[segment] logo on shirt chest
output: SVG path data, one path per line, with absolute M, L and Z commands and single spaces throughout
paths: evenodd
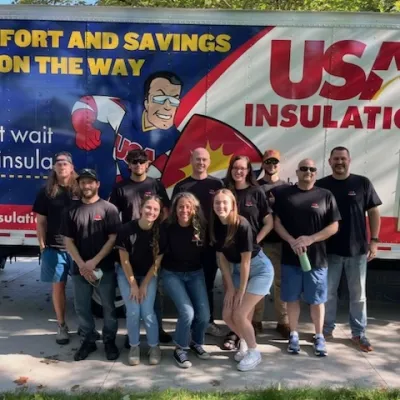
M 248 207 L 252 207 L 254 205 L 252 201 L 250 200 L 249 200 L 245 202 L 245 206 Z
M 348 194 L 348 196 L 356 196 L 356 192 L 354 191 L 349 191 Z
M 215 194 L 215 190 L 211 189 L 210 188 L 209 193 L 210 195 L 214 195 Z
M 95 221 L 101 221 L 103 219 L 101 215 L 100 214 L 96 214 L 93 219 Z
M 319 204 L 317 203 L 312 203 L 311 206 L 311 208 L 315 209 L 319 209 Z
M 150 191 L 146 191 L 145 193 L 144 191 L 143 197 L 149 197 L 153 195 L 154 194 Z

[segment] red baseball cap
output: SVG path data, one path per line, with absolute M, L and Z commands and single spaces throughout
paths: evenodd
M 266 150 L 263 156 L 263 161 L 270 159 L 275 159 L 279 161 L 280 161 L 281 156 L 279 151 L 274 149 L 268 149 L 270 150 Z

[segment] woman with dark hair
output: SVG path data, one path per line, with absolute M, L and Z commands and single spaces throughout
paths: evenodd
M 207 242 L 207 235 L 205 222 L 199 201 L 192 193 L 182 192 L 175 196 L 173 202 L 169 219 L 165 224 L 163 231 L 166 249 L 162 262 L 161 278 L 164 291 L 173 301 L 178 312 L 178 318 L 174 338 L 176 346 L 174 353 L 174 358 L 180 368 L 188 368 L 192 365 L 189 360 L 187 350 L 192 350 L 199 359 L 209 359 L 210 355 L 203 348 L 205 332 L 208 326 L 210 315 L 207 291 L 202 264 L 202 260 Z
M 154 194 L 143 199 L 140 209 L 140 219 L 133 220 L 123 225 L 117 237 L 116 247 L 119 251 L 120 264 L 117 268 L 118 285 L 126 307 L 126 319 L 130 348 L 128 359 L 129 365 L 138 365 L 140 361 L 140 321 L 143 320 L 146 330 L 148 343 L 150 347 L 149 354 L 149 364 L 154 365 L 159 364 L 161 360 L 161 351 L 159 347 L 159 329 L 154 307 L 157 288 L 157 273 L 162 257 L 163 251 L 160 247 L 160 224 L 162 220 L 162 203 L 159 197 Z
M 236 333 L 240 339 L 239 351 L 235 356 L 235 360 L 239 362 L 237 368 L 241 371 L 248 371 L 256 367 L 261 361 L 261 355 L 257 348 L 255 333 L 251 323 L 255 305 L 269 293 L 274 277 L 274 271 L 271 263 L 257 243 L 253 234 L 253 230 L 249 221 L 238 213 L 238 205 L 234 195 L 229 189 L 220 189 L 215 195 L 213 202 L 213 211 L 210 222 L 210 235 L 211 241 L 216 247 L 219 266 L 222 272 L 225 288 L 225 294 L 223 312 L 223 319 L 232 331 Z M 230 265 L 232 263 L 232 275 Z
M 239 214 L 247 219 L 250 224 L 254 236 L 255 244 L 260 244 L 265 237 L 273 228 L 273 222 L 272 211 L 269 206 L 264 190 L 259 186 L 254 175 L 252 165 L 248 157 L 238 155 L 231 158 L 225 181 L 226 187 L 232 191 L 236 199 Z M 223 348 L 229 350 L 235 349 L 240 344 L 238 335 L 233 332 L 229 332 L 225 338 Z

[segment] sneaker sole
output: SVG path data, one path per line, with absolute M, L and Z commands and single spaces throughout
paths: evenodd
M 160 364 L 161 360 L 162 359 L 157 360 L 153 359 L 154 360 L 149 360 L 149 365 L 156 365 Z
M 298 355 L 300 353 L 300 349 L 295 350 L 293 349 L 287 348 L 287 352 L 290 354 Z
M 88 356 L 86 357 L 84 358 L 76 358 L 74 355 L 74 360 L 77 361 L 82 361 L 86 359 L 87 359 L 87 358 L 90 354 L 96 351 L 97 351 L 97 347 L 94 349 L 90 349 L 92 350 L 88 351 Z
M 131 366 L 135 366 L 140 364 L 140 359 L 135 360 L 137 359 L 133 360 L 128 360 L 128 364 Z
M 241 367 L 240 364 L 238 364 L 237 369 L 242 372 L 244 372 L 249 371 L 253 369 L 262 362 L 261 358 L 256 362 L 249 366 Z
M 329 354 L 326 352 L 314 351 L 316 352 L 314 352 L 316 356 L 321 357 L 325 357 Z
M 56 338 L 56 343 L 60 345 L 64 345 L 69 344 L 70 340 L 71 339 L 59 339 L 57 340 Z
M 175 359 L 175 356 L 174 359 L 178 366 L 183 369 L 187 369 L 191 367 L 192 367 L 192 365 L 190 361 L 188 361 L 184 364 L 179 362 Z

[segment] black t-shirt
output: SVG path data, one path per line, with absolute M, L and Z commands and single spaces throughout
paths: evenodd
M 265 193 L 261 187 L 257 186 L 249 186 L 248 188 L 239 190 L 235 189 L 234 193 L 237 201 L 239 214 L 246 218 L 249 222 L 253 231 L 254 239 L 256 241 L 257 236 L 263 225 L 263 220 L 267 215 L 273 213 L 268 203 Z
M 280 179 L 277 181 L 272 183 L 268 182 L 261 178 L 258 182 L 260 186 L 264 191 L 268 200 L 270 207 L 274 210 L 275 199 L 274 192 L 278 189 L 276 188 L 281 188 L 290 185 L 285 181 Z M 283 241 L 278 234 L 273 229 L 265 238 L 263 241 L 265 243 L 279 243 Z
M 153 265 L 155 261 L 153 254 L 153 243 L 154 229 L 143 230 L 139 225 L 138 220 L 134 220 L 125 224 L 119 229 L 116 244 L 116 248 L 126 250 L 129 254 L 129 260 L 135 277 L 144 277 Z M 160 247 L 158 254 L 162 254 Z M 160 242 L 160 238 L 158 238 L 158 242 Z
M 321 179 L 316 182 L 317 186 L 330 190 L 335 197 L 342 219 L 339 224 L 339 232 L 327 240 L 327 248 L 328 254 L 336 254 L 345 257 L 349 257 L 364 254 L 368 251 L 366 220 L 366 212 L 372 208 L 381 205 L 382 203 L 369 179 L 361 175 L 350 174 L 348 178 L 343 180 L 339 180 L 329 176 Z
M 81 257 L 84 261 L 88 261 L 96 256 L 108 240 L 110 234 L 116 234 L 120 224 L 119 213 L 115 206 L 107 201 L 100 199 L 96 202 L 91 204 L 87 204 L 80 202 L 72 207 L 64 215 L 61 231 L 62 235 L 73 239 L 79 253 Z M 97 267 L 106 270 L 110 270 L 114 268 L 114 258 L 112 252 L 99 263 Z M 79 267 L 74 263 L 73 274 L 79 274 Z
M 220 189 L 224 187 L 222 180 L 211 176 L 207 176 L 207 178 L 200 180 L 194 179 L 193 177 L 189 177 L 183 180 L 176 184 L 173 191 L 172 198 L 177 194 L 183 192 L 189 192 L 196 196 L 200 203 L 206 220 L 209 220 L 211 214 L 212 208 L 212 202 L 214 193 Z
M 47 227 L 45 241 L 46 246 L 65 249 L 64 241 L 63 237 L 60 233 L 62 222 L 62 217 L 63 211 L 68 209 L 75 203 L 79 201 L 79 199 L 74 197 L 69 189 L 64 187 L 60 186 L 58 194 L 53 198 L 49 197 L 46 192 L 46 188 L 42 188 L 39 192 L 35 200 L 33 207 L 33 212 L 47 217 Z
M 161 265 L 165 269 L 176 272 L 189 272 L 196 271 L 202 268 L 202 262 L 206 249 L 207 237 L 203 241 L 199 241 L 195 234 L 192 226 L 182 227 L 177 223 L 172 223 L 166 222 L 162 224 L 161 231 L 161 247 L 164 251 L 164 256 Z
M 125 223 L 135 219 L 140 219 L 140 208 L 143 198 L 150 195 L 158 195 L 162 200 L 164 207 L 169 207 L 170 203 L 166 190 L 161 182 L 148 176 L 143 182 L 136 182 L 130 179 L 125 180 L 117 184 L 112 191 L 110 198 L 110 202 L 116 206 L 119 212 L 121 212 L 122 222 Z
M 234 237 L 234 240 L 226 247 L 224 247 L 225 240 L 228 233 L 228 226 L 221 223 L 219 219 L 216 217 L 214 228 L 215 238 L 216 242 L 215 247 L 217 252 L 222 252 L 227 260 L 232 263 L 241 263 L 241 253 L 248 252 L 252 252 L 252 258 L 258 254 L 260 250 L 260 246 L 255 243 L 255 238 L 250 224 L 248 220 L 241 216 L 240 219 L 240 223 Z
M 292 237 L 296 239 L 301 236 L 307 236 L 315 234 L 341 218 L 334 196 L 330 191 L 315 186 L 310 190 L 302 190 L 296 185 L 292 185 L 281 189 L 275 193 L 276 200 L 274 209 L 284 227 Z M 312 267 L 327 267 L 327 257 L 325 241 L 314 243 L 308 247 L 307 252 Z M 283 240 L 282 257 L 282 264 L 300 266 L 300 262 L 298 257 L 293 251 L 287 242 Z

